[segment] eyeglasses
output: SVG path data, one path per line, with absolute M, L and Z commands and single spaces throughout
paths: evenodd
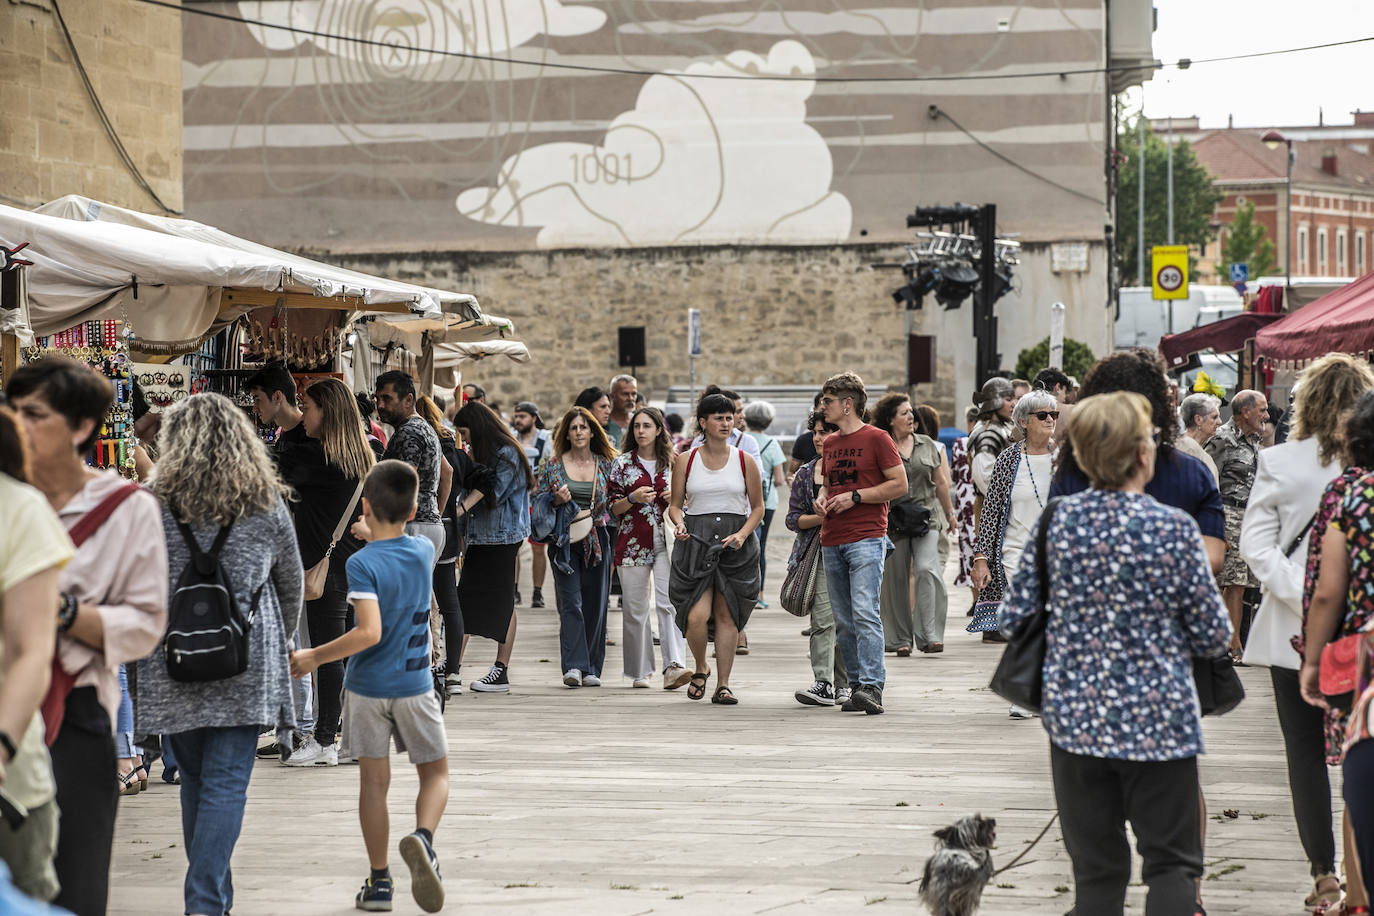
M 1060 413 L 1056 410 L 1049 410 L 1047 411 L 1037 411 L 1032 414 L 1036 419 L 1043 422 L 1048 419 L 1058 419 Z

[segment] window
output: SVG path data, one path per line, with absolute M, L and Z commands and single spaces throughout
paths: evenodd
M 1336 265 L 1337 275 L 1342 277 L 1347 276 L 1347 244 L 1348 238 L 1346 229 L 1342 228 L 1338 228 L 1336 232 Z
M 1317 231 L 1317 276 L 1328 276 L 1328 235 L 1326 227 L 1320 227 Z
M 1307 275 L 1309 271 L 1309 232 L 1307 226 L 1300 226 L 1297 231 L 1297 273 L 1301 275 Z
M 1355 236 L 1355 259 L 1356 275 L 1363 276 L 1366 271 L 1366 233 L 1362 230 L 1357 230 Z

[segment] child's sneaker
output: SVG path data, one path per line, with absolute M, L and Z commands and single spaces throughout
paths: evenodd
M 409 869 L 411 878 L 411 892 L 417 904 L 426 912 L 432 913 L 441 910 L 444 904 L 444 890 L 442 885 L 437 857 L 429 843 L 420 832 L 414 832 L 401 839 L 399 846 L 400 855 Z
M 388 912 L 392 910 L 393 882 L 391 876 L 383 878 L 367 878 L 355 899 L 355 906 L 358 910 Z

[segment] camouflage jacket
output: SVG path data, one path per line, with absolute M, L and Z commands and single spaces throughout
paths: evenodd
M 1238 429 L 1233 418 L 1218 428 L 1216 434 L 1205 444 L 1204 448 L 1215 464 L 1219 475 L 1219 489 L 1224 503 L 1244 505 L 1248 500 L 1254 481 L 1257 468 L 1259 437 L 1247 437 Z

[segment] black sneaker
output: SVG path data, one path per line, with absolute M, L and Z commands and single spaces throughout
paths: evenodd
M 813 685 L 805 690 L 797 690 L 794 695 L 798 702 L 804 705 L 817 706 L 835 706 L 835 696 L 830 683 L 822 680 L 816 680 Z
M 281 757 L 281 749 L 278 742 L 273 741 L 258 748 L 256 752 L 256 757 L 260 759 L 273 759 Z M 299 750 L 305 743 L 305 738 L 298 733 L 293 733 L 292 744 L 292 752 Z
M 355 906 L 358 910 L 388 912 L 392 910 L 393 886 L 392 877 L 388 877 L 376 879 L 370 877 L 366 880 L 355 898 Z
M 479 692 L 509 692 L 510 687 L 507 674 L 507 667 L 496 662 L 491 667 L 487 675 L 470 683 L 470 689 Z
M 541 588 L 536 587 L 533 591 L 530 607 L 536 609 L 545 607 L 545 604 Z
M 882 693 L 880 688 L 870 685 L 862 685 L 854 689 L 850 702 L 858 709 L 869 715 L 881 714 L 885 711 L 882 702 Z
M 517 587 L 514 592 L 514 602 L 513 602 L 515 606 L 522 606 L 522 600 L 520 592 Z
M 433 913 L 443 908 L 445 897 L 437 857 L 430 845 L 420 833 L 414 832 L 400 840 L 399 851 L 410 872 L 412 896 L 423 911 Z

